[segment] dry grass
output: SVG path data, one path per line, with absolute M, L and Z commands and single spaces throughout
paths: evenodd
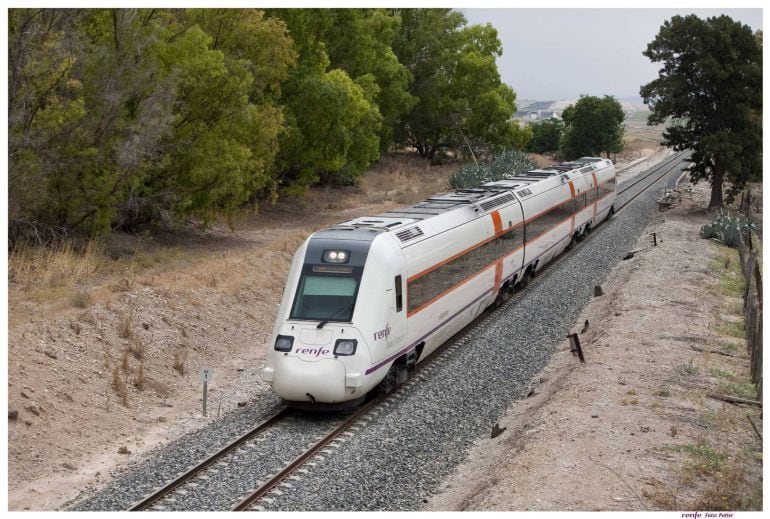
M 664 447 L 681 454 L 677 485 L 653 484 L 652 490 L 643 493 L 657 507 L 669 510 L 702 509 L 719 511 L 730 510 L 762 510 L 761 449 L 745 417 L 747 411 L 730 406 L 708 407 L 704 401 L 704 388 L 709 391 L 752 399 L 756 397 L 756 387 L 749 382 L 745 364 L 738 360 L 705 353 L 697 356 L 697 365 L 691 360 L 675 368 L 684 379 L 695 380 L 701 389 L 690 393 L 690 400 L 701 409 L 697 419 L 708 424 L 708 441 L 701 437 L 695 443 Z M 743 289 L 736 250 L 714 245 L 718 248 L 708 266 L 716 282 L 708 288 L 712 295 L 722 302 L 711 327 L 714 332 L 713 346 L 722 349 L 736 350 L 741 341 L 726 341 L 727 337 L 744 338 L 743 308 L 740 302 Z M 672 438 L 677 435 L 672 425 Z M 661 392 L 654 396 L 664 396 Z
M 144 364 L 144 360 L 142 359 L 139 364 L 134 380 L 133 385 L 141 392 L 144 388 L 145 383 Z
M 708 266 L 714 275 L 718 277 L 718 282 L 712 286 L 712 291 L 717 297 L 732 298 L 742 298 L 745 285 L 745 282 L 740 270 L 740 265 L 737 250 L 715 244 L 714 246 L 718 248 L 718 257 L 709 262 Z
M 125 379 L 121 375 L 120 368 L 116 366 L 112 370 L 112 385 L 115 392 L 121 402 L 125 407 L 129 407 L 128 394 L 128 390 Z
M 93 302 L 93 294 L 87 287 L 94 278 L 104 275 L 110 270 L 111 262 L 105 254 L 100 243 L 92 241 L 80 251 L 70 242 L 54 247 L 44 247 L 19 244 L 8 255 L 8 269 L 9 289 L 16 291 L 14 296 L 41 303 L 58 301 L 68 303 L 77 308 L 88 308 Z
M 689 459 L 684 463 L 679 485 L 690 486 L 696 481 L 706 479 L 709 483 L 692 499 L 685 499 L 680 496 L 680 487 L 669 487 L 658 481 L 654 481 L 652 491 L 643 490 L 643 495 L 659 508 L 667 510 L 712 510 L 717 511 L 762 510 L 762 481 L 746 467 L 752 462 L 744 452 L 733 458 L 702 444 L 679 446 L 671 450 L 687 453 Z
M 625 144 L 623 151 L 617 154 L 615 158 L 620 162 L 631 162 L 635 160 L 640 159 L 648 155 L 651 150 L 657 150 L 660 146 L 659 142 L 653 138 L 626 137 Z
M 545 155 L 533 153 L 527 153 L 527 155 L 530 159 L 534 161 L 538 168 L 543 168 L 557 163 L 557 161 L 552 157 Z
M 124 277 L 119 280 L 111 286 L 112 292 L 128 292 L 132 291 L 135 287 L 135 281 L 133 277 Z
M 737 321 L 731 321 L 719 319 L 714 327 L 715 331 L 722 335 L 741 339 L 745 337 L 745 326 L 743 318 Z
M 93 325 L 91 326 L 96 326 L 97 322 L 97 319 L 93 311 L 94 310 L 88 310 L 81 313 L 78 318 L 82 323 Z
M 73 305 L 77 308 L 84 309 L 89 308 L 93 301 L 93 298 L 91 293 L 88 289 L 84 288 L 77 288 L 74 293 L 72 300 Z
M 135 359 L 140 360 L 144 359 L 146 346 L 142 339 L 138 337 L 134 337 L 134 339 L 129 343 L 128 350 Z
M 174 355 L 173 366 L 174 370 L 180 374 L 180 375 L 184 375 L 187 371 L 186 366 L 187 354 L 182 352 L 175 352 Z
M 364 202 L 370 204 L 389 204 L 395 207 L 416 203 L 432 195 L 448 190 L 448 178 L 462 164 L 456 163 L 440 166 L 431 166 L 428 161 L 417 156 L 397 153 L 386 154 L 375 166 L 374 165 L 361 181 L 361 198 L 356 202 Z
M 25 290 L 31 290 L 36 288 L 59 287 L 71 287 L 82 281 L 99 273 L 109 264 L 109 260 L 104 254 L 102 246 L 97 241 L 92 241 L 81 251 L 77 251 L 71 242 L 58 247 L 50 248 L 19 245 L 9 253 L 9 281 L 18 285 Z
M 122 357 L 122 361 L 121 365 L 122 367 L 123 373 L 128 374 L 130 370 L 130 352 L 128 348 L 124 350 Z
M 129 339 L 133 337 L 133 312 L 128 312 L 130 313 L 123 314 L 119 319 L 117 330 L 118 336 L 123 339 Z
M 683 446 L 677 447 L 678 450 L 686 452 L 690 458 L 683 466 L 682 481 L 687 484 L 691 484 L 695 478 L 700 477 L 711 476 L 724 469 L 728 456 L 724 453 L 718 451 L 706 444 L 705 441 L 701 441 L 696 445 L 689 444 Z

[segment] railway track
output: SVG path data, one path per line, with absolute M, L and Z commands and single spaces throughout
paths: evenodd
M 652 186 L 659 180 L 681 165 L 689 156 L 689 152 L 681 152 L 674 155 L 662 163 L 651 169 L 651 171 L 638 175 L 631 181 L 627 181 L 620 185 L 622 189 L 618 191 L 617 196 L 623 195 L 631 189 L 652 176 L 656 176 L 655 180 L 648 186 L 632 196 L 621 204 L 616 209 L 616 213 L 622 209 Z
M 127 511 L 142 511 L 150 509 L 179 488 L 241 447 L 264 431 L 280 422 L 289 412 L 288 408 L 283 408 L 266 419 L 251 430 L 236 439 L 185 472 L 130 507 Z
M 225 463 L 230 456 L 291 415 L 291 410 L 283 408 L 215 453 L 131 506 L 128 511 L 150 510 L 166 500 L 177 491 L 220 463 Z M 235 511 L 245 511 L 250 509 L 293 474 L 302 466 L 382 403 L 388 397 L 380 395 L 366 402 L 351 415 L 340 419 L 339 423 L 331 427 L 323 436 L 285 466 L 243 497 L 231 509 Z M 401 389 L 405 390 L 430 373 L 431 364 L 449 355 L 456 349 L 462 346 L 465 338 L 475 328 L 516 302 L 526 294 L 527 289 L 523 288 L 497 308 L 491 307 L 484 312 L 472 323 L 453 337 L 419 364 L 417 376 L 410 377 Z M 689 154 L 683 151 L 671 157 L 647 171 L 618 186 L 618 197 L 627 193 L 646 180 L 652 178 L 652 180 L 623 201 L 616 209 L 616 214 L 624 209 L 634 200 L 681 165 Z M 540 274 L 551 270 L 575 253 L 577 248 L 566 252 L 543 269 Z M 402 394 L 401 390 L 393 394 Z

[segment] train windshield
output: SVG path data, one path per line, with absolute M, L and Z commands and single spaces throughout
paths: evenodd
M 290 316 L 291 319 L 331 321 L 340 321 L 347 322 L 351 321 L 360 279 L 360 275 L 355 275 L 352 269 L 348 268 L 345 272 L 335 273 L 324 273 L 305 270 L 301 277 Z

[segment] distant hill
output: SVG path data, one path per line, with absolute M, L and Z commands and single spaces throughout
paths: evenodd
M 527 106 L 525 110 L 532 111 L 542 110 L 546 110 L 555 111 L 550 108 L 555 102 L 553 101 L 537 101 Z
M 538 102 L 538 101 L 531 99 L 516 99 L 516 104 L 518 109 L 521 110 L 525 109 L 530 106 L 530 105 Z
M 523 111 L 534 112 L 538 110 L 556 112 L 561 114 L 565 108 L 575 103 L 576 99 L 568 100 L 546 101 L 526 100 L 521 100 L 517 101 L 517 106 L 519 111 Z M 649 110 L 643 102 L 642 98 L 638 96 L 631 96 L 618 99 L 622 106 L 625 112 L 647 111 Z
M 633 96 L 629 96 L 618 99 L 622 102 L 630 104 L 639 107 L 638 110 L 646 110 L 648 109 L 642 97 L 637 95 Z

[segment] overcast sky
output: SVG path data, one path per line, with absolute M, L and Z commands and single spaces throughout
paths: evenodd
M 516 91 L 518 99 L 553 100 L 578 98 L 581 94 L 596 95 L 610 94 L 617 97 L 638 96 L 640 86 L 656 78 L 659 64 L 653 64 L 642 53 L 654 38 L 663 22 L 678 14 L 683 15 L 694 13 L 702 18 L 725 14 L 748 25 L 754 30 L 762 29 L 762 9 L 516 9 L 460 9 L 471 24 L 491 23 L 497 30 L 503 46 L 503 54 L 497 61 L 502 80 Z

